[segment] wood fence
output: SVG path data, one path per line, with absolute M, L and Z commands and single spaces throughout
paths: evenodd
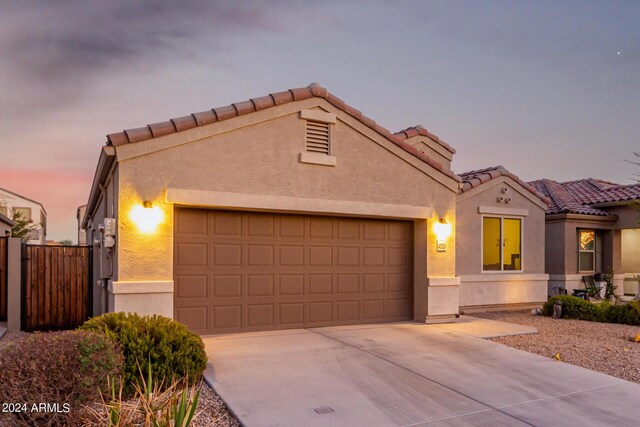
M 8 307 L 7 309 L 8 286 L 8 237 L 0 237 L 0 321 L 7 321 L 7 315 Z
M 23 244 L 22 251 L 22 329 L 26 331 L 66 329 L 71 329 L 80 325 L 87 320 L 91 312 L 92 292 L 91 282 L 92 278 L 92 248 L 85 246 L 48 246 Z

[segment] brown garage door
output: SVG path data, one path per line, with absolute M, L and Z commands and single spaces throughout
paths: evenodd
M 412 246 L 412 222 L 260 213 L 218 211 L 177 207 L 175 213 L 175 247 L 174 251 L 175 299 L 175 317 L 196 332 L 205 334 L 406 320 L 412 318 Z

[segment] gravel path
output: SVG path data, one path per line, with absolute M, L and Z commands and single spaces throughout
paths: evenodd
M 468 314 L 471 316 L 529 326 L 537 327 L 539 334 L 497 338 L 492 341 L 533 353 L 552 358 L 559 352 L 562 361 L 640 384 L 640 344 L 629 340 L 640 332 L 640 327 L 627 325 L 601 323 L 567 319 L 553 319 L 549 317 L 533 315 L 528 311 L 509 311 L 474 313 Z

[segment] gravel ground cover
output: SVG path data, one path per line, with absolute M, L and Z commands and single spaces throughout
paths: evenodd
M 473 313 L 468 314 L 475 317 L 529 326 L 537 328 L 538 334 L 496 338 L 491 340 L 499 343 L 522 350 L 548 357 L 554 357 L 558 352 L 562 361 L 640 384 L 640 344 L 629 340 L 640 332 L 640 327 L 627 325 L 602 323 L 568 319 L 555 319 L 539 315 L 532 315 L 529 309 L 525 311 L 508 311 Z
M 200 395 L 198 403 L 197 416 L 190 425 L 193 427 L 236 427 L 240 425 L 238 421 L 228 412 L 224 403 L 211 387 L 203 382 L 200 386 Z M 9 344 L 24 337 L 29 334 L 23 332 L 7 332 L 0 340 L 0 353 Z M 14 427 L 14 425 L 7 415 L 0 413 L 0 427 Z

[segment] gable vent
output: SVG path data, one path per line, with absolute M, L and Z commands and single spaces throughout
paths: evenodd
M 307 121 L 306 126 L 306 150 L 309 152 L 314 152 L 329 155 L 330 149 L 329 144 L 330 142 L 329 123 Z

